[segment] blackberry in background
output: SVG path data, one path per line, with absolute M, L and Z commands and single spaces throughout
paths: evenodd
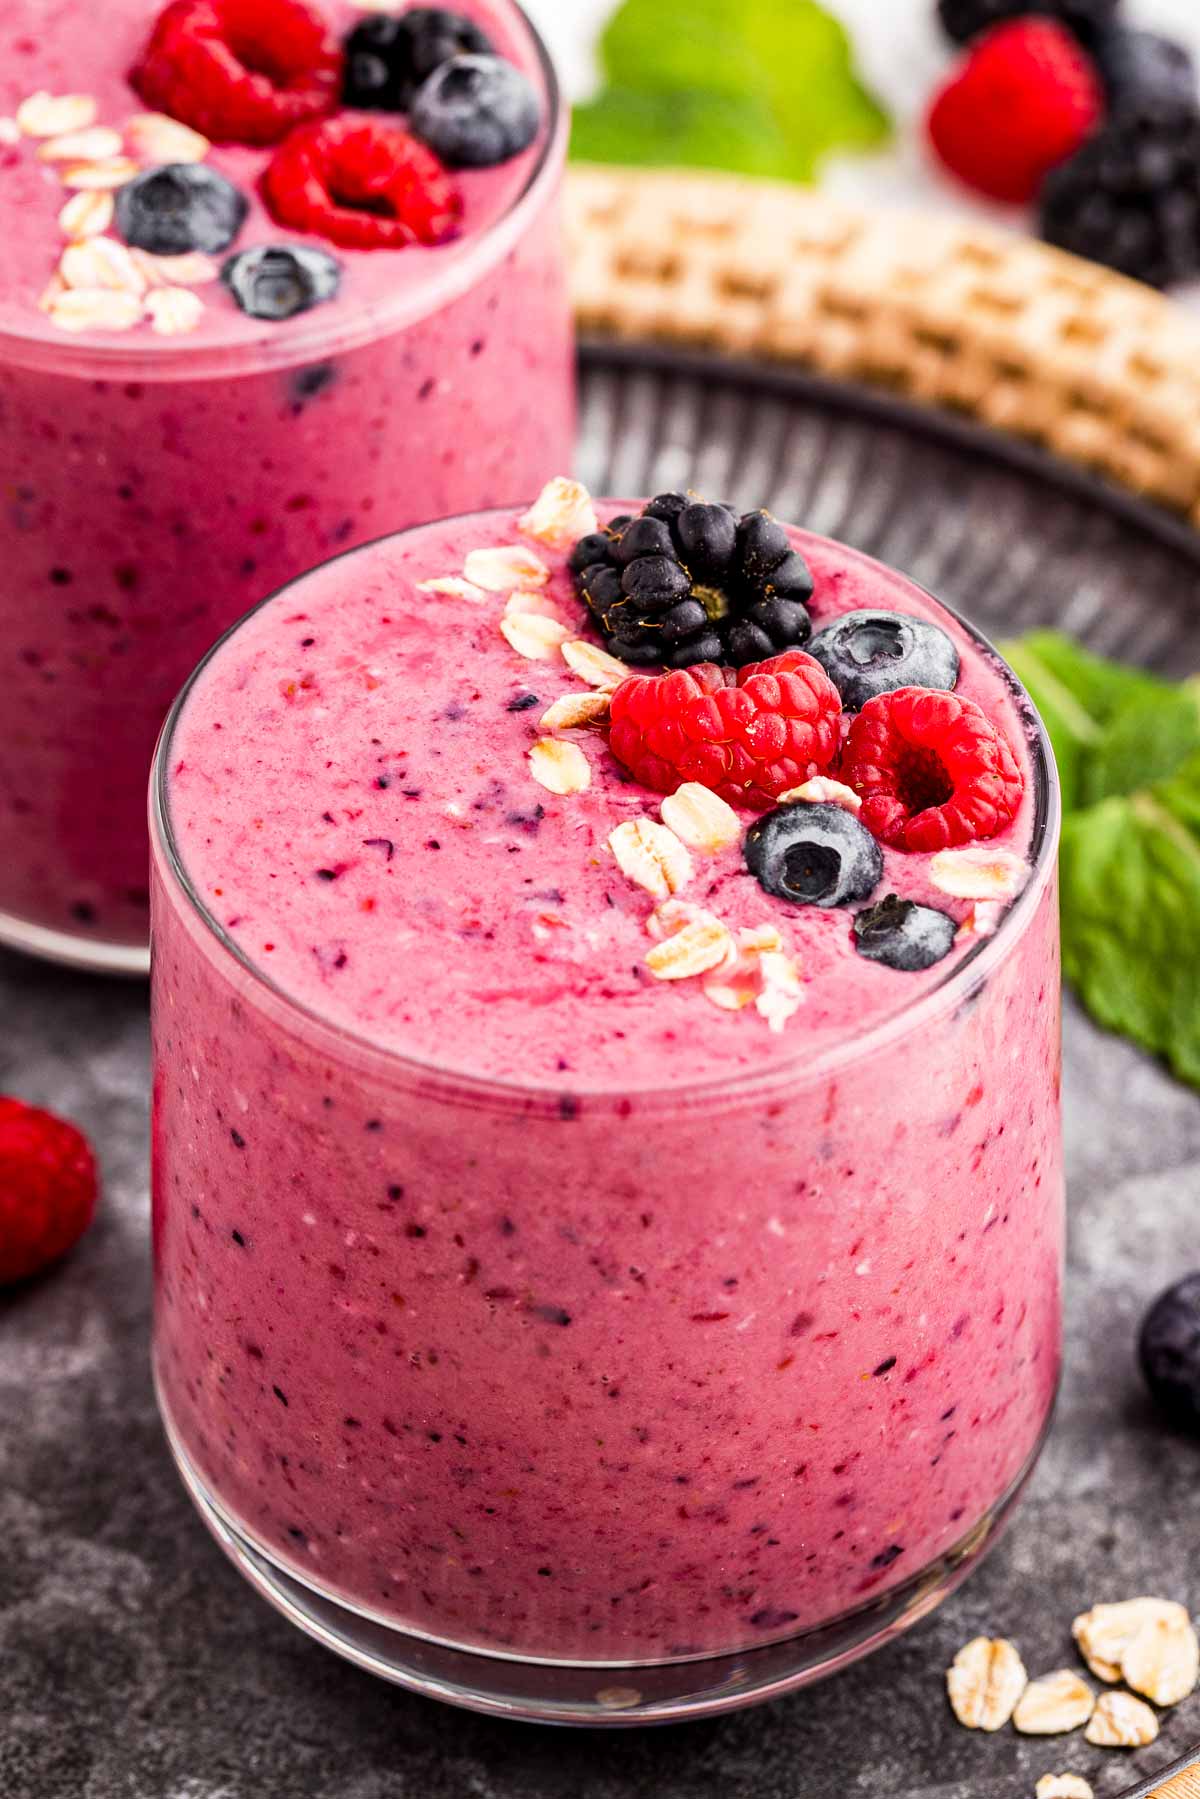
M 466 54 L 491 54 L 492 42 L 476 23 L 463 15 L 443 8 L 415 7 L 397 16 L 390 14 L 371 15 L 357 23 L 345 39 L 346 67 L 343 98 L 348 107 L 402 112 L 408 110 L 419 88 L 437 68 L 452 58 Z
M 1094 60 L 1102 80 L 1110 113 L 1115 116 L 1138 112 L 1161 120 L 1167 116 L 1184 116 L 1200 109 L 1200 90 L 1192 57 L 1183 45 L 1153 32 L 1117 26 L 1100 34 L 1093 47 Z
M 1200 111 L 1158 118 L 1136 111 L 1115 118 L 1068 160 L 1050 173 L 1041 196 L 1041 233 L 1047 242 L 1162 289 L 1200 274 Z
M 938 0 L 938 16 L 943 29 L 950 38 L 959 43 L 964 43 L 997 25 L 1016 17 L 1034 14 L 1052 17 L 1064 24 L 1086 44 L 1090 44 L 1098 33 L 1116 18 L 1120 0 Z

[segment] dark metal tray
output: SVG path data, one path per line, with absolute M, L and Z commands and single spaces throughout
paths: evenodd
M 1154 1748 L 1124 1758 L 1086 1745 L 963 1732 L 947 1711 L 941 1677 L 958 1646 L 980 1631 L 1012 1633 L 1036 1673 L 1072 1662 L 1071 1616 L 1097 1600 L 1154 1591 L 1200 1603 L 1195 1547 L 1200 1449 L 1168 1435 L 1146 1406 L 1133 1362 L 1132 1337 L 1144 1301 L 1195 1259 L 1200 1102 L 1127 1044 L 1105 1037 L 1068 1006 L 1065 1073 L 1072 1224 L 1066 1385 L 1051 1444 L 1008 1541 L 957 1597 L 898 1644 L 825 1685 L 758 1711 L 665 1731 L 587 1737 L 507 1725 L 419 1702 L 334 1660 L 257 1601 L 204 1533 L 170 1466 L 154 1412 L 147 1363 L 149 1289 L 144 992 L 0 955 L 0 1088 L 63 1109 L 90 1131 L 102 1154 L 107 1190 L 102 1220 L 63 1270 L 0 1301 L 0 1787 L 4 1799 L 844 1799 L 1026 1799 L 1043 1771 L 1085 1772 L 1103 1799 L 1167 1764 L 1200 1734 L 1200 1699 L 1169 1714 Z M 595 489 L 632 494 L 678 485 L 774 510 L 895 562 L 999 636 L 1040 621 L 1065 623 L 1093 645 L 1176 673 L 1200 666 L 1200 538 L 1180 523 L 1008 440 L 875 394 L 658 351 L 592 348 L 585 356 L 580 471 Z

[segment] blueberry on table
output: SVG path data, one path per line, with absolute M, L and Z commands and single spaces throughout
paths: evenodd
M 305 246 L 277 246 L 263 245 L 242 252 L 226 261 L 221 277 L 244 312 L 252 317 L 279 322 L 335 297 L 340 281 L 340 266 L 334 257 L 323 251 Z
M 870 698 L 908 686 L 953 690 L 959 677 L 959 653 L 947 633 L 932 623 L 910 615 L 876 609 L 859 609 L 846 613 L 818 632 L 805 647 L 835 683 L 846 709 L 860 710 Z
M 876 905 L 858 913 L 853 922 L 855 947 L 866 959 L 903 972 L 918 972 L 933 966 L 950 952 L 958 930 L 954 919 L 937 909 L 920 905 L 891 894 Z
M 1174 1422 L 1200 1435 L 1200 1272 L 1190 1274 L 1162 1293 L 1144 1316 L 1139 1339 L 1139 1359 L 1144 1377 L 1154 1398 Z
M 407 111 L 420 87 L 436 69 L 451 59 L 465 54 L 491 54 L 492 41 L 474 21 L 457 12 L 441 8 L 414 7 L 400 15 L 382 14 L 362 20 L 348 34 L 344 43 L 346 61 L 343 97 L 346 106 L 374 110 Z
M 538 134 L 542 109 L 532 84 L 522 72 L 503 58 L 491 55 L 456 56 L 433 71 L 414 98 L 409 117 L 410 130 L 450 168 L 494 166 L 527 149 Z
M 748 831 L 744 846 L 745 863 L 766 892 L 799 905 L 835 907 L 870 897 L 883 875 L 883 857 L 878 843 L 850 812 L 834 804 L 794 802 L 779 807 L 760 818 Z
M 211 254 L 222 251 L 231 244 L 244 224 L 248 210 L 248 199 L 222 175 L 200 163 L 164 164 L 139 174 L 117 192 L 115 203 L 115 228 L 126 243 L 153 254 L 174 255 L 196 251 Z

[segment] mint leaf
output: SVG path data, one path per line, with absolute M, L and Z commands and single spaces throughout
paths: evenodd
M 1090 757 L 1084 763 L 1080 792 L 1081 803 L 1088 806 L 1111 796 L 1128 794 L 1172 775 L 1200 745 L 1200 689 L 1193 683 L 1175 689 L 1167 688 L 1156 697 L 1127 700 L 1104 729 Z
M 576 110 L 572 151 L 576 158 L 646 164 L 688 164 L 805 181 L 811 180 L 822 155 L 834 147 L 871 147 L 887 137 L 887 117 L 856 77 L 846 30 L 814 0 L 685 0 L 625 0 L 602 37 L 600 52 L 605 84 L 596 100 Z
M 1180 1078 L 1200 1086 L 1200 755 L 1198 751 L 1169 779 L 1130 796 L 1110 798 L 1074 814 L 1065 823 L 1061 864 L 1064 973 L 1098 1021 L 1162 1055 Z

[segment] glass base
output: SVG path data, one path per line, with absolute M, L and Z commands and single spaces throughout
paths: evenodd
M 562 1662 L 470 1648 L 409 1631 L 357 1610 L 301 1578 L 233 1521 L 206 1489 L 172 1430 L 160 1393 L 159 1402 L 170 1448 L 189 1494 L 217 1542 L 258 1592 L 299 1628 L 354 1664 L 418 1694 L 479 1712 L 526 1721 L 587 1727 L 663 1724 L 716 1715 L 772 1699 L 822 1679 L 886 1644 L 937 1607 L 974 1569 L 1001 1537 L 1050 1432 L 1050 1416 L 1027 1463 L 998 1503 L 943 1556 L 902 1585 L 827 1624 L 776 1642 L 729 1653 L 664 1662 Z
M 69 967 L 96 973 L 145 978 L 149 974 L 150 954 L 148 945 L 113 944 L 52 929 L 0 911 L 0 945 L 45 960 Z

